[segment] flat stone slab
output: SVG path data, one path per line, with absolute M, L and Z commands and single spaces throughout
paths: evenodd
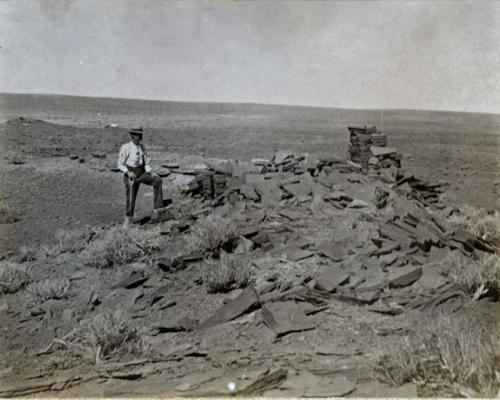
M 422 276 L 418 281 L 416 285 L 424 290 L 434 291 L 445 285 L 447 281 L 445 277 L 439 273 L 439 267 L 436 263 L 427 264 L 422 266 Z
M 343 290 L 338 294 L 338 298 L 342 300 L 357 304 L 370 304 L 376 302 L 380 298 L 381 290 L 375 290 L 363 292 L 360 293 L 355 290 Z
M 254 201 L 258 200 L 259 197 L 255 190 L 252 186 L 248 185 L 241 185 L 239 189 L 240 192 L 247 200 Z
M 370 149 L 372 153 L 375 157 L 392 155 L 397 153 L 397 149 L 392 147 L 371 146 Z
M 151 305 L 158 301 L 162 299 L 168 294 L 170 293 L 172 289 L 172 285 L 171 283 L 167 283 L 157 287 L 157 288 L 148 293 L 144 298 L 145 302 L 149 303 Z
M 421 278 L 422 274 L 422 269 L 419 265 L 418 267 L 412 266 L 408 266 L 406 267 L 402 267 L 398 268 L 391 272 L 389 276 L 388 281 L 390 287 L 402 287 L 407 286 L 415 282 Z
M 260 195 L 262 203 L 267 204 L 276 203 L 283 199 L 283 191 L 279 188 L 278 183 L 275 179 L 266 180 L 254 183 L 256 192 Z
M 292 261 L 298 261 L 306 259 L 315 255 L 315 252 L 310 251 L 308 250 L 300 249 L 296 248 L 298 249 L 293 249 L 288 252 L 286 256 L 287 260 Z
M 239 243 L 235 251 L 236 254 L 242 254 L 247 253 L 251 251 L 255 248 L 255 244 L 252 240 L 248 239 L 243 236 L 242 235 L 239 239 Z
M 375 207 L 371 204 L 363 200 L 359 199 L 353 199 L 348 205 L 348 206 L 346 207 L 355 209 L 368 208 L 373 208 Z
M 111 287 L 112 289 L 121 288 L 129 289 L 134 288 L 140 285 L 149 279 L 149 276 L 145 276 L 144 273 L 140 272 L 136 272 L 134 273 L 133 273 L 128 277 L 119 282 Z
M 347 395 L 351 393 L 356 389 L 356 385 L 345 377 L 340 376 L 336 376 L 331 378 L 323 378 L 318 386 L 313 388 L 310 387 L 305 390 L 304 397 L 342 397 Z
M 320 289 L 325 290 L 329 292 L 333 292 L 337 287 L 348 282 L 350 277 L 348 273 L 344 270 L 338 266 L 325 266 L 319 270 L 315 277 L 316 281 L 316 286 Z
M 278 165 L 283 163 L 290 158 L 293 157 L 293 153 L 290 152 L 285 150 L 278 150 L 275 154 L 273 160 L 274 163 Z
M 389 266 L 395 263 L 397 260 L 399 256 L 399 253 L 397 252 L 387 254 L 379 256 L 379 260 L 380 262 L 382 267 L 387 266 Z
M 348 250 L 344 241 L 335 242 L 329 241 L 321 243 L 318 247 L 318 251 L 325 256 L 337 262 L 342 261 L 348 256 Z
M 267 293 L 261 296 L 260 299 L 261 304 L 270 303 L 288 300 L 294 300 L 298 298 L 302 298 L 307 295 L 310 291 L 308 287 L 302 286 L 297 286 L 285 291 L 277 290 Z
M 285 302 L 271 303 L 262 306 L 262 317 L 263 321 L 270 329 L 274 331 L 277 337 L 285 335 L 292 332 L 297 332 L 315 329 L 314 323 L 308 319 L 302 307 L 293 301 L 283 301 Z
M 287 209 L 278 211 L 278 214 L 292 221 L 296 221 L 302 218 L 303 216 L 303 214 L 299 212 L 295 212 L 290 210 L 285 210 Z
M 250 287 L 245 288 L 239 296 L 225 304 L 198 326 L 199 329 L 208 328 L 223 323 L 228 322 L 238 317 L 250 309 L 254 307 L 259 303 L 259 299 L 255 290 L 251 285 Z
M 289 193 L 293 196 L 295 197 L 308 196 L 311 194 L 311 189 L 308 185 L 301 183 L 296 183 L 292 184 L 288 184 L 283 186 L 284 190 Z
M 271 162 L 269 159 L 257 158 L 253 158 L 252 160 L 251 158 L 251 163 L 258 166 L 266 166 L 271 164 Z
M 385 281 L 383 276 L 381 273 L 381 276 L 377 277 L 373 277 L 366 280 L 362 283 L 356 288 L 356 292 L 359 293 L 370 292 L 378 290 L 382 290 L 385 286 Z
M 318 376 L 308 371 L 301 370 L 295 374 L 289 374 L 288 379 L 279 386 L 280 390 L 269 393 L 265 393 L 266 397 L 296 398 L 311 397 L 338 397 L 345 396 L 354 391 L 356 387 L 355 384 L 344 377 L 324 377 Z
M 339 191 L 334 191 L 329 193 L 328 193 L 323 196 L 325 200 L 344 201 L 349 201 L 349 202 L 353 200 L 349 195 L 343 192 Z

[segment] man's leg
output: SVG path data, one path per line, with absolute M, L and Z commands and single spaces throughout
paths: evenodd
M 162 181 L 160 177 L 156 175 L 153 176 L 151 173 L 145 173 L 141 178 L 141 182 L 154 188 L 154 209 L 162 208 L 164 206 L 162 186 Z
M 133 216 L 135 207 L 136 200 L 140 185 L 141 181 L 138 179 L 134 179 L 133 182 L 131 190 L 131 216 Z
M 133 208 L 131 204 L 131 187 L 128 175 L 124 175 L 125 194 L 126 196 L 126 210 L 125 214 L 127 218 L 133 215 Z

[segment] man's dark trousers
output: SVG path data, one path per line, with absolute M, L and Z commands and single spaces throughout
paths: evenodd
M 124 180 L 126 195 L 126 216 L 133 217 L 137 194 L 141 183 L 143 183 L 154 188 L 154 209 L 162 208 L 164 204 L 163 200 L 162 181 L 160 177 L 146 172 L 143 167 L 133 168 L 128 167 L 129 171 L 135 173 L 135 178 L 132 180 L 129 179 L 128 175 L 124 175 Z

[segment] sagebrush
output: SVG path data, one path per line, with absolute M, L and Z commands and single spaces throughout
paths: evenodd
M 467 205 L 461 207 L 460 211 L 448 217 L 448 221 L 454 225 L 462 227 L 480 237 L 484 240 L 500 248 L 500 213 L 497 211 L 490 211 L 480 208 L 474 207 Z
M 238 257 L 228 253 L 222 252 L 219 259 L 207 259 L 204 264 L 203 280 L 209 293 L 223 293 L 231 290 L 245 287 L 251 282 L 252 274 L 250 264 L 247 257 Z
M 21 263 L 32 261 L 33 261 L 39 258 L 39 249 L 33 245 L 23 245 L 19 247 L 18 254 L 19 254 L 18 261 Z
M 457 252 L 441 262 L 441 272 L 449 277 L 465 292 L 477 298 L 487 294 L 491 297 L 500 298 L 500 257 L 495 254 L 489 254 L 483 255 L 477 259 L 472 259 Z
M 93 227 L 86 225 L 79 228 L 72 230 L 68 230 L 58 229 L 55 234 L 56 241 L 56 245 L 60 251 L 65 251 L 74 252 L 83 249 L 86 244 L 96 233 Z
M 440 314 L 425 318 L 415 325 L 411 335 L 406 336 L 388 350 L 376 363 L 374 367 L 375 376 L 380 380 L 389 384 L 400 385 L 411 382 L 426 390 L 426 394 L 459 396 L 464 392 L 490 397 L 497 395 L 500 388 L 500 367 L 498 363 L 500 356 L 500 327 L 494 322 L 470 313 L 463 312 L 459 314 Z
M 117 354 L 128 353 L 135 354 L 145 352 L 142 341 L 138 335 L 136 329 L 130 327 L 129 323 L 123 311 L 119 310 L 105 310 L 94 316 L 79 322 L 77 326 L 62 338 L 58 342 L 66 347 L 73 355 L 97 362 Z
M 134 226 L 126 228 L 119 226 L 115 226 L 95 236 L 95 237 L 81 253 L 82 260 L 87 265 L 98 268 L 107 268 L 127 263 L 154 250 L 159 250 L 166 241 L 161 235 L 159 227 L 152 229 L 145 229 L 140 227 Z
M 82 250 L 88 242 L 96 233 L 95 229 L 88 225 L 72 230 L 68 230 L 58 229 L 55 234 L 55 242 L 45 243 L 39 246 L 31 245 L 24 245 L 19 248 L 19 258 L 20 262 L 27 262 L 39 259 L 43 259 L 49 257 L 54 257 L 63 252 L 76 252 Z
M 31 270 L 27 267 L 23 265 L 17 263 L 11 262 L 4 262 L 0 264 L 0 294 L 13 293 L 25 287 L 30 282 L 31 278 Z
M 204 253 L 216 253 L 221 250 L 234 247 L 237 240 L 236 229 L 232 221 L 218 215 L 212 214 L 205 217 L 200 218 L 192 227 L 187 239 L 188 248 L 193 251 L 200 251 Z
M 42 302 L 51 299 L 60 299 L 65 298 L 68 294 L 70 287 L 70 283 L 69 279 L 61 278 L 57 278 L 53 279 L 45 279 L 28 285 L 27 290 L 35 299 Z

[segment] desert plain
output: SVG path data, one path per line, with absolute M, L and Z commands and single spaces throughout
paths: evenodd
M 499 259 L 500 115 L 408 110 L 354 110 L 248 104 L 181 103 L 81 97 L 0 94 L 0 257 L 3 268 L 0 272 L 0 396 L 179 396 L 258 395 L 278 397 L 300 396 L 379 397 L 453 396 L 496 396 L 499 390 L 499 323 L 500 267 Z M 154 168 L 162 171 L 164 195 L 172 201 L 158 221 L 151 218 L 152 188 L 141 186 L 136 212 L 140 218 L 128 228 L 122 228 L 125 202 L 123 180 L 115 165 L 120 145 L 128 141 L 128 127 L 144 126 L 144 140 Z M 399 177 L 414 177 L 437 191 L 431 202 L 423 200 L 417 184 L 403 186 L 401 179 L 389 180 L 366 175 L 348 160 L 349 126 L 376 126 L 403 158 Z M 200 169 L 239 179 L 233 191 L 215 202 L 192 189 L 193 178 Z M 267 172 L 251 161 L 256 159 L 266 160 Z M 404 234 L 386 228 L 396 222 Z M 287 161 L 295 163 L 292 170 L 282 170 Z M 300 194 L 286 189 L 289 185 L 300 189 Z M 234 172 L 246 168 L 247 175 Z

